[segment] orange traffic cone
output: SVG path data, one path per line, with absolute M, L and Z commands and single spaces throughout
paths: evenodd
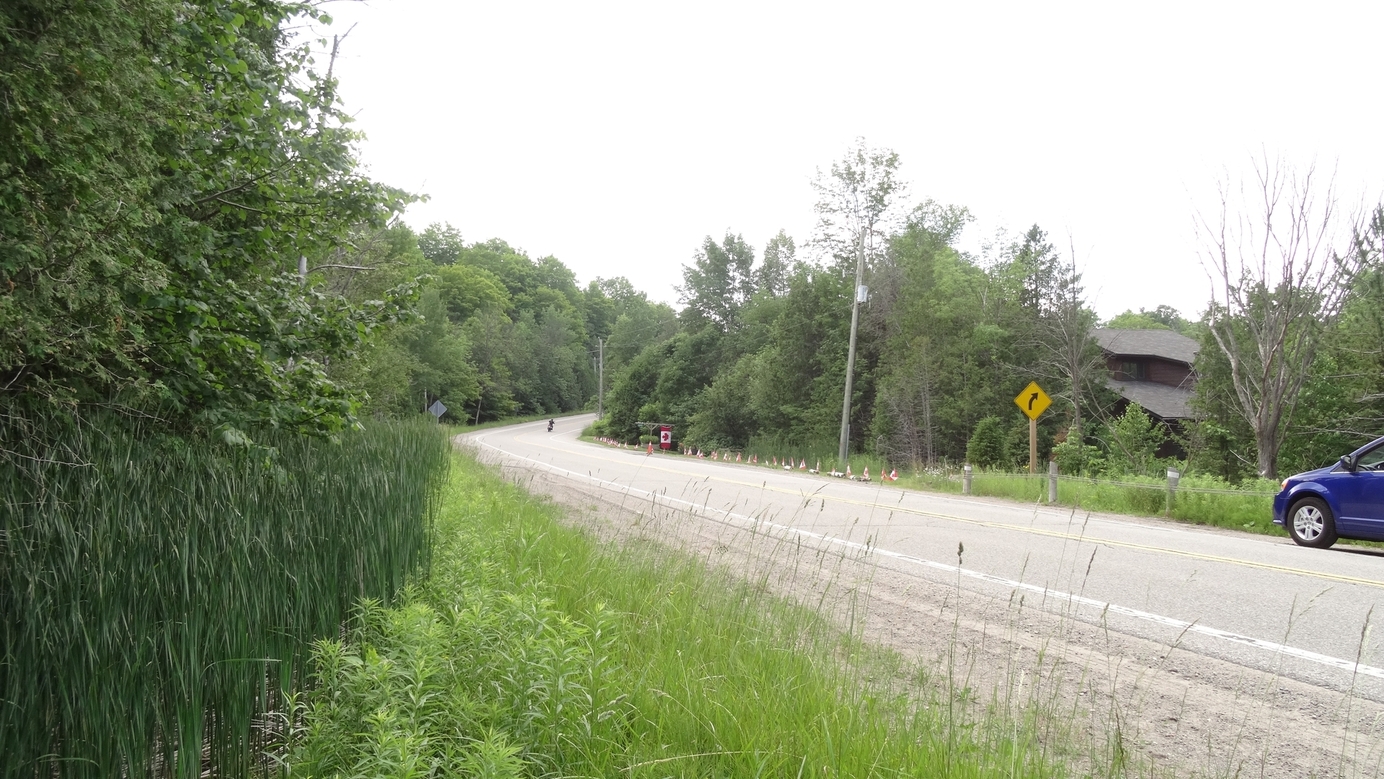
M 737 452 L 735 461 L 738 463 L 741 462 L 741 453 Z
M 889 475 L 889 479 L 892 481 L 897 481 L 898 479 L 897 472 L 895 468 Z
M 868 465 L 864 469 L 861 479 L 863 481 L 869 481 L 869 476 Z
M 652 442 L 648 444 L 647 454 L 651 454 L 653 453 L 653 449 Z
M 801 470 L 806 470 L 806 464 L 805 459 L 804 459 L 800 461 L 798 468 L 801 472 Z
M 846 470 L 846 474 L 847 478 L 854 478 L 852 472 L 851 468 L 848 463 Z

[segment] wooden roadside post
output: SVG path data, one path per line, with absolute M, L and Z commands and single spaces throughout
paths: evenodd
M 1029 471 L 1031 475 L 1037 473 L 1037 445 L 1036 441 L 1037 435 L 1037 428 L 1036 417 L 1029 418 Z
M 1030 474 L 1037 474 L 1037 419 L 1051 403 L 1050 397 L 1035 382 L 1031 382 L 1013 401 L 1029 419 L 1029 452 L 1030 456 L 1029 467 Z

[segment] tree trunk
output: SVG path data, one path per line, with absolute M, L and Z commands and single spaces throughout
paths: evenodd
M 1256 430 L 1256 442 L 1258 475 L 1262 478 L 1273 480 L 1277 479 L 1277 460 L 1279 445 L 1275 431 L 1262 431 Z

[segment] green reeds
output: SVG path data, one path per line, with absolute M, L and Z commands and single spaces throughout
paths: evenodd
M 0 465 L 0 696 L 0 766 L 4 776 L 202 776 L 263 772 L 264 752 L 284 737 L 283 701 L 304 674 L 303 663 L 315 638 L 337 635 L 355 603 L 364 597 L 388 601 L 429 560 L 432 516 L 449 461 L 447 443 L 434 424 L 380 422 L 332 441 L 283 435 L 263 437 L 277 455 L 192 441 L 89 422 L 64 434 L 59 456 L 12 456 Z

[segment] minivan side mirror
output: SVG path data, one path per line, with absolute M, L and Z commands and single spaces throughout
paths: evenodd
M 1353 456 L 1348 454 L 1340 457 L 1339 464 L 1348 472 L 1355 472 L 1357 466 Z

